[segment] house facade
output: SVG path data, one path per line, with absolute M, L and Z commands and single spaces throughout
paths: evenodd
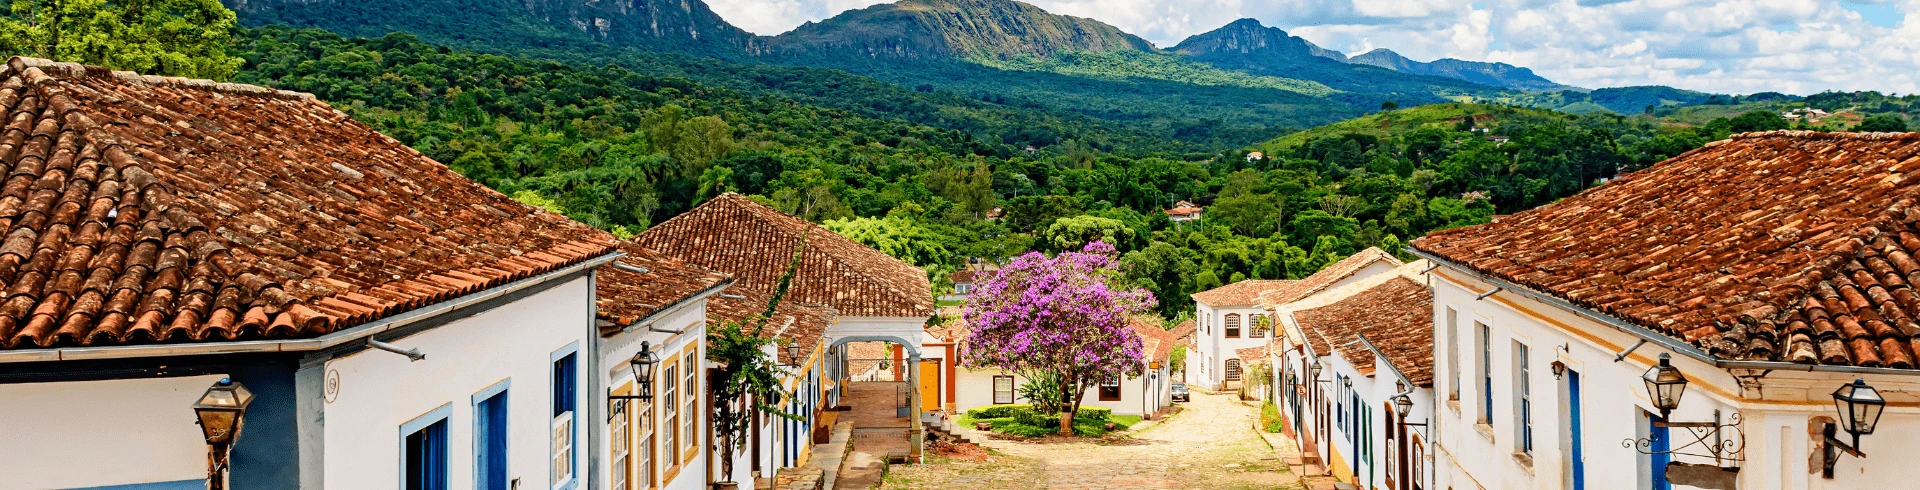
M 1248 363 L 1265 361 L 1267 355 L 1257 350 L 1247 350 L 1252 357 L 1245 360 L 1240 357 L 1240 350 L 1264 348 L 1272 338 L 1271 305 L 1285 304 L 1324 290 L 1345 285 L 1359 278 L 1386 271 L 1402 264 L 1399 260 L 1379 249 L 1370 247 L 1330 265 L 1302 280 L 1246 280 L 1190 295 L 1195 302 L 1195 329 L 1192 350 L 1187 353 L 1185 380 L 1190 386 L 1210 390 L 1238 390 Z
M 596 373 L 605 403 L 605 424 L 598 425 L 598 439 L 605 441 L 599 453 L 605 488 L 612 490 L 701 489 L 715 482 L 752 482 L 749 464 L 738 460 L 729 476 L 714 452 L 718 441 L 710 419 L 709 369 L 705 350 L 708 322 L 708 302 L 732 284 L 731 276 L 681 261 L 631 243 L 620 244 L 621 258 L 601 270 L 597 279 L 597 347 L 594 352 L 602 368 Z
M 1178 201 L 1173 207 L 1165 211 L 1170 221 L 1178 223 L 1192 222 L 1198 220 L 1203 216 L 1204 209 L 1188 201 Z
M 1142 341 L 1143 364 L 1141 375 L 1118 377 L 1089 389 L 1082 399 L 1082 406 L 1107 408 L 1115 414 L 1140 416 L 1152 418 L 1171 405 L 1170 383 L 1176 380 L 1168 360 L 1175 343 L 1170 331 L 1161 328 L 1157 320 L 1149 317 L 1134 317 L 1129 320 L 1129 327 Z M 997 404 L 1031 403 L 1020 395 L 1018 389 L 1027 379 L 1005 370 L 989 368 L 969 368 L 964 366 L 956 368 L 956 402 L 953 413 L 962 413 L 970 409 Z M 949 322 L 964 323 L 964 319 L 954 318 Z
M 10 442 L 0 446 L 0 466 L 9 486 L 28 488 L 205 488 L 213 449 L 203 429 L 226 431 L 225 423 L 197 427 L 190 405 L 215 388 L 251 393 L 222 479 L 239 488 L 601 488 L 595 472 L 597 399 L 594 312 L 596 270 L 620 256 L 610 235 L 490 191 L 306 95 L 241 85 L 145 76 L 15 57 L 5 65 L 0 100 L 15 115 L 0 139 L 0 157 L 12 171 L 0 205 L 7 240 L 0 247 L 0 279 L 11 286 L 0 328 L 0 421 Z M 116 462 L 82 471 L 46 471 L 104 459 Z
M 804 464 L 809 449 L 831 427 L 828 409 L 838 407 L 852 379 L 847 369 L 851 342 L 890 342 L 902 348 L 903 383 L 910 386 L 943 381 L 951 361 L 930 348 L 925 328 L 935 309 L 931 285 L 924 271 L 814 224 L 788 215 L 740 194 L 724 193 L 633 238 L 636 245 L 703 268 L 730 275 L 734 282 L 725 293 L 709 300 L 711 316 L 718 321 L 750 326 L 763 324 L 762 333 L 785 345 L 799 345 L 798 356 L 779 348 L 775 355 L 789 370 L 784 380 L 788 393 L 786 410 L 800 420 L 770 417 L 752 435 L 744 466 L 764 478 L 783 468 Z M 910 398 L 911 413 L 937 409 L 943 405 L 938 388 Z M 791 265 L 793 271 L 786 293 L 772 316 L 763 315 Z M 921 418 L 908 416 L 910 438 L 919 441 Z M 917 458 L 920 444 L 912 443 L 912 456 Z
M 1770 132 L 1737 135 L 1555 203 L 1476 226 L 1439 232 L 1413 242 L 1412 251 L 1441 265 L 1433 274 L 1436 393 L 1443 401 L 1434 418 L 1434 485 L 1443 488 L 1762 488 L 1817 489 L 1906 487 L 1920 475 L 1905 442 L 1920 435 L 1920 397 L 1916 397 L 1911 286 L 1914 188 L 1910 176 L 1920 135 Z M 1886 404 L 1873 430 L 1863 435 L 1838 408 L 1850 404 L 1834 395 L 1856 381 L 1876 389 Z M 1651 392 L 1644 376 L 1665 371 L 1687 379 L 1677 400 Z
M 1273 308 L 1282 334 L 1273 344 L 1273 386 L 1280 387 L 1278 401 L 1289 433 L 1299 441 L 1307 463 L 1323 468 L 1337 479 L 1364 488 L 1404 490 L 1433 488 L 1428 470 L 1430 466 L 1426 423 L 1432 412 L 1431 296 L 1421 276 L 1429 264 L 1419 260 L 1384 272 L 1363 275 L 1348 283 Z

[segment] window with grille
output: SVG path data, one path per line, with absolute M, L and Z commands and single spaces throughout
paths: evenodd
M 1241 362 L 1237 359 L 1228 359 L 1225 363 L 1225 381 L 1237 381 L 1241 379 Z
M 1236 338 L 1240 337 L 1241 317 L 1239 314 L 1229 314 L 1225 316 L 1224 325 L 1224 336 L 1227 338 Z

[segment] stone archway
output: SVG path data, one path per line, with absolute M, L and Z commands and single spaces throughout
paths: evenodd
M 855 342 L 884 342 L 901 346 L 905 355 L 903 370 L 906 374 L 906 380 L 908 407 L 906 419 L 907 427 L 907 458 L 916 462 L 921 461 L 924 436 L 924 428 L 922 418 L 922 402 L 918 387 L 922 376 L 921 369 L 922 354 L 919 344 L 899 336 L 878 334 L 863 334 L 832 338 L 828 346 L 829 352 L 840 353 L 833 363 L 833 377 L 842 393 L 836 401 L 836 405 L 843 403 L 852 387 L 846 373 L 847 355 L 846 345 Z M 877 407 L 855 407 L 855 411 L 864 408 L 871 410 Z

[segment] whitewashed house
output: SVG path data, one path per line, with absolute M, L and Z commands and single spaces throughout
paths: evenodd
M 1185 223 L 1199 220 L 1203 215 L 1204 209 L 1188 201 L 1178 201 L 1173 207 L 1165 211 L 1171 221 L 1177 223 Z
M 595 422 L 601 419 L 593 308 L 596 268 L 618 257 L 611 235 L 516 201 L 465 178 L 305 94 L 199 80 L 154 77 L 15 57 L 0 69 L 0 103 L 12 115 L 0 135 L 0 159 L 10 171 L 0 198 L 0 280 L 9 291 L 0 316 L 0 470 L 7 488 L 204 488 L 212 473 L 234 488 L 384 489 L 413 488 L 551 489 L 602 488 L 595 474 Z M 203 397 L 247 401 L 237 418 L 209 417 L 197 428 L 194 403 Z M 228 465 L 210 473 L 209 454 L 236 429 Z
M 733 283 L 730 276 L 660 254 L 630 242 L 618 246 L 623 255 L 612 265 L 601 269 L 597 281 L 599 382 L 607 401 L 605 423 L 598 426 L 600 439 L 606 441 L 602 452 L 605 487 L 612 490 L 678 489 L 703 489 L 716 482 L 731 481 L 746 486 L 752 482 L 750 469 L 744 461 L 735 465 L 733 478 L 728 478 L 714 453 L 719 442 L 708 416 L 711 404 L 705 357 L 709 301 Z
M 1435 488 L 1662 488 L 1822 489 L 1910 488 L 1920 477 L 1911 441 L 1920 436 L 1920 374 L 1915 368 L 1916 296 L 1911 284 L 1920 268 L 1911 251 L 1920 246 L 1915 174 L 1920 135 L 1792 132 L 1739 134 L 1541 208 L 1506 216 L 1488 224 L 1439 232 L 1414 241 L 1411 249 L 1441 266 L 1431 274 L 1437 347 L 1436 392 L 1445 400 L 1434 419 Z M 1664 379 L 1687 379 L 1678 397 L 1653 395 L 1643 376 L 1664 363 L 1672 367 Z M 1837 399 L 1857 380 L 1877 390 L 1885 412 L 1869 402 Z M 1845 416 L 1838 406 L 1881 414 L 1871 432 L 1859 435 L 1869 417 Z M 1858 454 L 1838 449 L 1858 443 Z
M 1428 459 L 1426 422 L 1432 415 L 1432 368 L 1431 295 L 1421 274 L 1429 265 L 1422 260 L 1383 272 L 1365 275 L 1345 284 L 1273 308 L 1283 335 L 1274 342 L 1275 386 L 1282 387 L 1278 403 L 1286 420 L 1285 430 L 1299 442 L 1307 463 L 1357 487 L 1402 490 L 1433 488 L 1427 475 Z
M 1106 408 L 1119 415 L 1136 415 L 1151 419 L 1172 404 L 1170 387 L 1174 375 L 1168 360 L 1176 341 L 1169 331 L 1160 327 L 1157 319 L 1149 317 L 1132 317 L 1128 325 L 1141 340 L 1143 357 L 1142 375 L 1118 377 L 1088 390 L 1082 399 L 1082 406 Z M 1031 403 L 1020 395 L 1018 389 L 1027 379 L 1005 370 L 989 368 L 970 368 L 963 365 L 956 368 L 957 403 L 953 413 L 963 413 L 969 409 L 998 404 Z M 949 328 L 959 333 L 960 339 L 965 337 L 964 319 L 956 318 L 948 320 L 961 325 Z
M 801 417 L 799 421 L 768 417 L 751 438 L 748 450 L 735 470 L 765 479 L 779 470 L 804 464 L 815 441 L 824 442 L 836 414 L 829 414 L 849 388 L 848 343 L 886 341 L 902 347 L 903 382 L 920 388 L 921 396 L 909 397 L 910 413 L 939 408 L 951 356 L 942 357 L 944 350 L 931 348 L 925 326 L 935 309 L 931 286 L 924 271 L 814 224 L 789 215 L 739 194 L 725 193 L 634 237 L 634 244 L 686 263 L 730 275 L 734 281 L 726 292 L 709 300 L 710 317 L 719 322 L 751 322 L 764 313 L 790 263 L 796 267 L 789 290 L 763 332 L 785 345 L 798 345 L 797 353 L 781 348 L 776 354 L 783 365 L 792 366 L 784 380 L 789 393 L 785 410 Z M 908 417 L 905 439 L 920 440 L 920 417 Z M 920 443 L 904 443 L 917 459 Z M 891 407 L 851 407 L 858 410 L 895 410 Z
M 1186 356 L 1185 382 L 1194 387 L 1212 390 L 1231 390 L 1239 387 L 1247 363 L 1264 360 L 1267 356 L 1258 350 L 1246 351 L 1254 357 L 1241 359 L 1240 350 L 1264 348 L 1271 338 L 1272 320 L 1265 304 L 1284 304 L 1326 289 L 1343 285 L 1359 278 L 1385 271 L 1402 264 L 1397 259 L 1377 248 L 1371 247 L 1330 265 L 1302 280 L 1246 280 L 1190 295 L 1195 302 L 1195 346 Z

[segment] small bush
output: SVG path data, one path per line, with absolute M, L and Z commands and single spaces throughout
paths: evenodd
M 992 405 L 970 409 L 967 412 L 967 416 L 974 419 L 984 419 L 1007 418 L 1014 417 L 1014 412 L 1020 410 L 1029 410 L 1030 405 L 1024 404 L 1004 404 L 1000 405 Z
M 1280 433 L 1284 431 L 1284 420 L 1281 416 L 1278 407 L 1274 403 L 1269 402 L 1263 404 L 1261 414 L 1261 424 L 1265 431 L 1269 433 Z
M 1059 429 L 1059 420 L 1058 415 L 1046 415 L 1040 414 L 1027 407 L 1022 407 L 1013 411 L 1013 418 L 1021 424 L 1035 427 Z
M 1083 407 L 1076 413 L 1076 420 L 1081 419 L 1086 419 L 1103 422 L 1108 421 L 1111 417 L 1113 411 L 1109 408 L 1099 407 Z

